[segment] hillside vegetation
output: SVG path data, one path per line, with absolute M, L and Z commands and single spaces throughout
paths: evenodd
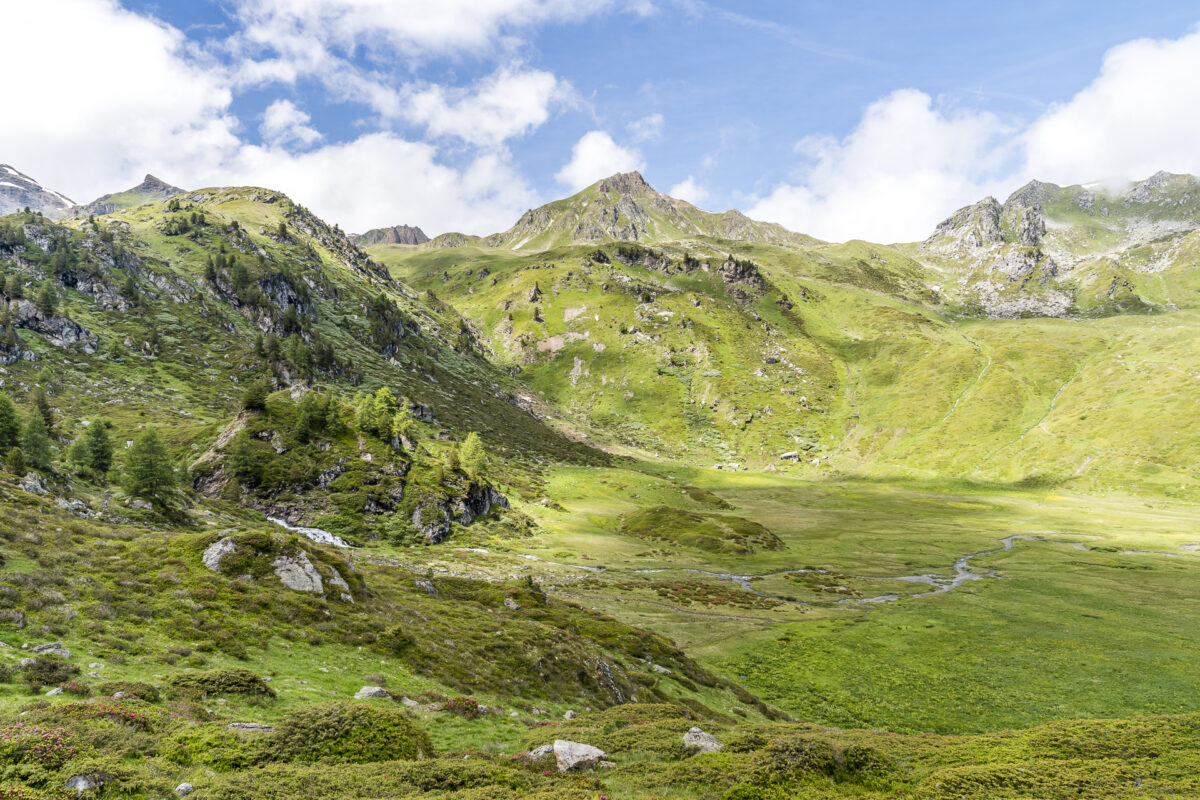
M 275 190 L 247 187 L 183 191 L 155 179 L 51 219 L 35 209 L 0 218 L 0 797 L 24 798 L 623 798 L 996 798 L 1197 796 L 1197 683 L 1198 438 L 1191 385 L 1199 377 L 1196 179 L 1163 174 L 1122 189 L 1031 184 L 1001 203 L 991 198 L 957 212 L 921 244 L 826 243 L 730 212 L 714 214 L 658 193 L 632 172 L 524 214 L 509 231 L 481 238 L 398 225 L 351 238 Z

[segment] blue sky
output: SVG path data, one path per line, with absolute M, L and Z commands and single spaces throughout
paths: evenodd
M 0 10 L 0 28 L 19 31 L 21 44 L 0 54 L 9 74 L 35 57 L 72 115 L 51 106 L 44 97 L 16 98 L 39 119 L 0 122 L 0 158 L 79 201 L 121 188 L 148 171 L 190 188 L 211 183 L 269 183 L 350 230 L 405 221 L 434 233 L 453 228 L 480 234 L 507 227 L 525 207 L 553 199 L 618 169 L 640 167 L 651 184 L 714 210 L 734 207 L 828 239 L 916 240 L 956 207 L 990 193 L 1004 194 L 1033 176 L 1063 182 L 1144 177 L 1157 169 L 1200 172 L 1200 154 L 1182 130 L 1194 130 L 1200 98 L 1200 11 L 1191 3 L 1161 2 L 1135 13 L 1124 4 L 1050 2 L 1010 4 L 655 0 L 204 0 L 196 2 L 59 0 Z

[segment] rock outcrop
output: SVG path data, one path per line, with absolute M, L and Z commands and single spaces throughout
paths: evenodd
M 686 749 L 697 754 L 710 753 L 719 751 L 723 745 L 712 735 L 697 727 L 692 727 L 683 735 L 683 744 Z
M 0 216 L 17 213 L 26 208 L 52 218 L 60 218 L 67 215 L 76 203 L 60 193 L 46 189 L 32 178 L 5 164 L 0 164 Z
M 593 769 L 602 761 L 608 757 L 604 751 L 591 745 L 565 740 L 556 740 L 553 745 L 553 752 L 555 756 L 558 772 L 567 772 Z

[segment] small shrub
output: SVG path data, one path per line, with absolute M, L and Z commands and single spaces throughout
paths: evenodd
M 132 727 L 139 730 L 150 731 L 154 725 L 153 708 L 135 699 L 131 701 L 108 698 L 97 698 L 92 700 L 49 707 L 45 712 L 47 716 L 70 719 L 87 720 L 103 720 Z
M 46 728 L 29 725 L 17 724 L 0 730 L 0 764 L 35 764 L 49 770 L 58 770 L 76 755 L 76 749 L 72 746 L 70 733 L 62 728 Z
M 80 668 L 58 658 L 40 656 L 34 658 L 30 663 L 20 669 L 24 681 L 31 686 L 42 686 L 51 685 L 56 686 L 79 674 Z
M 235 694 L 275 698 L 276 692 L 257 674 L 244 668 L 229 668 L 204 672 L 188 673 L 177 673 L 168 679 L 169 686 L 173 689 L 196 692 L 205 695 Z
M 91 694 L 91 690 L 89 686 L 80 682 L 68 681 L 60 684 L 60 688 L 67 694 L 82 697 L 86 697 Z
M 277 726 L 272 738 L 272 754 L 276 760 L 336 763 L 363 763 L 392 760 L 410 760 L 432 755 L 433 749 L 430 738 L 401 711 L 362 704 L 329 703 L 310 706 L 288 713 Z
M 476 719 L 484 714 L 477 700 L 469 697 L 456 697 L 448 700 L 443 704 L 441 710 L 467 719 Z
M 97 690 L 100 695 L 111 696 L 120 692 L 124 698 L 136 698 L 149 703 L 158 703 L 161 698 L 159 690 L 150 684 L 140 682 L 118 681 L 102 683 Z

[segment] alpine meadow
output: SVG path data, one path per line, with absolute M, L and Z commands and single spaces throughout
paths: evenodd
M 154 4 L 129 0 L 57 0 L 0 10 L 0 60 L 14 82 L 0 130 L 0 267 L 0 797 L 234 800 L 778 800 L 1200 798 L 1200 177 L 1200 34 L 1193 9 L 1166 2 L 1159 17 L 1086 6 L 1044 10 L 1043 28 L 951 3 L 914 7 L 630 0 L 626 2 L 274 0 Z

